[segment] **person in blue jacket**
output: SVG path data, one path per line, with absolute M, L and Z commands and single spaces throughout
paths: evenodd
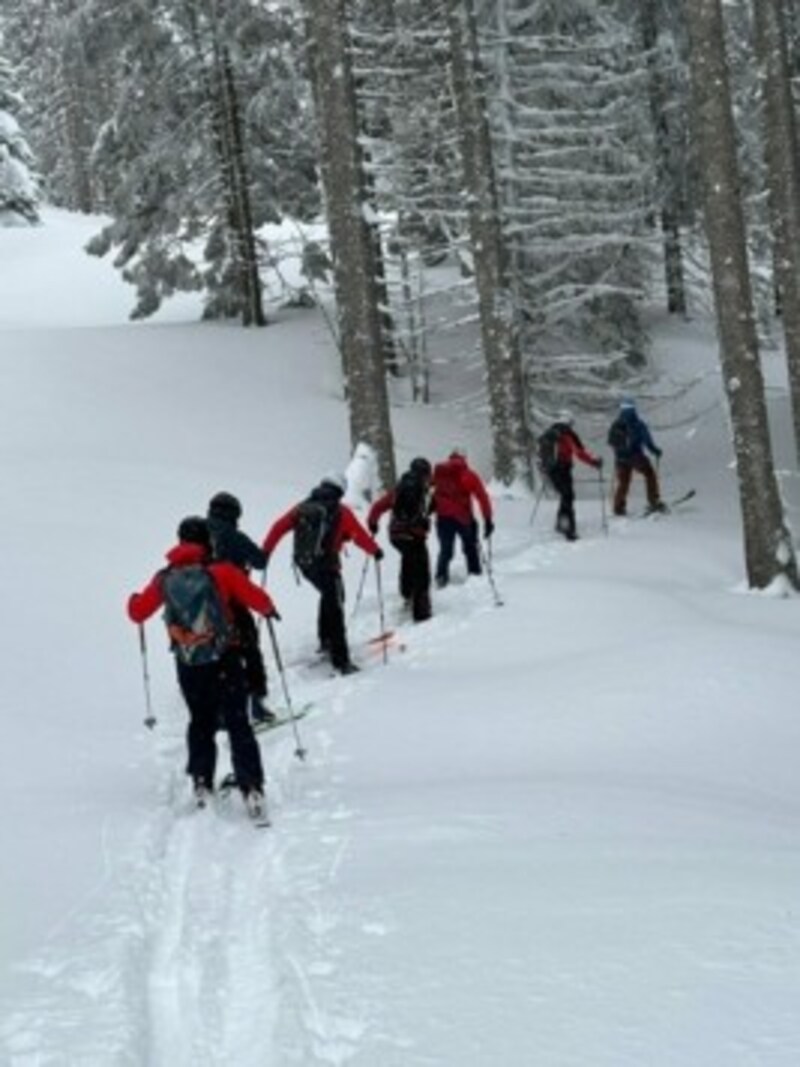
M 614 515 L 621 516 L 626 515 L 627 499 L 633 472 L 637 471 L 644 477 L 649 511 L 665 511 L 666 507 L 661 499 L 657 473 L 646 453 L 648 451 L 657 458 L 661 457 L 662 451 L 655 443 L 647 425 L 637 412 L 635 404 L 631 399 L 625 399 L 620 404 L 619 413 L 609 429 L 608 442 L 615 454 L 616 484 L 613 505 Z

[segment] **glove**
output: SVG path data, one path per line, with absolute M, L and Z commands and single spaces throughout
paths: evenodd
M 488 540 L 492 535 L 495 529 L 493 521 L 491 518 L 485 519 L 484 528 L 484 538 Z
M 277 622 L 281 620 L 281 616 L 277 610 L 273 608 L 270 612 L 267 613 L 266 618 Z
M 379 527 L 377 522 L 372 521 L 368 523 L 368 529 L 371 535 L 375 536 L 378 532 Z
M 374 558 L 376 562 L 380 562 L 384 557 L 384 552 L 379 546 L 374 553 Z
M 654 453 L 657 459 L 661 458 L 663 453 L 661 448 L 656 447 L 654 451 Z
M 595 468 L 599 470 L 603 468 L 603 461 L 602 457 L 596 457 L 594 463 Z

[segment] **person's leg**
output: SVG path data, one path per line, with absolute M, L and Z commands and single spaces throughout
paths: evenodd
M 219 662 L 216 682 L 220 713 L 229 736 L 233 771 L 238 787 L 246 794 L 253 789 L 263 791 L 264 776 L 260 750 L 254 735 L 247 712 L 247 684 L 244 670 L 240 658 L 234 653 L 229 653 Z
M 337 571 L 330 570 L 320 576 L 321 601 L 320 606 L 324 629 L 329 641 L 329 649 L 331 661 L 335 669 L 342 670 L 350 666 L 350 655 L 347 639 L 344 612 L 344 589 L 341 576 Z
M 187 729 L 188 760 L 186 769 L 196 785 L 204 785 L 209 789 L 213 789 L 217 754 L 215 736 L 219 723 L 219 713 L 216 681 L 217 663 L 189 666 L 176 661 L 178 682 L 189 712 L 189 723 Z
M 550 473 L 550 479 L 559 497 L 559 505 L 556 520 L 556 530 L 569 540 L 574 539 L 576 535 L 574 508 L 574 490 L 571 466 L 564 464 L 557 464 Z
M 406 559 L 410 582 L 413 620 L 417 622 L 428 620 L 431 616 L 430 582 L 431 584 L 430 565 L 427 544 L 423 538 L 411 543 L 406 553 Z
M 437 518 L 436 527 L 439 544 L 439 550 L 436 567 L 436 583 L 440 586 L 446 585 L 449 579 L 449 569 L 453 556 L 456 533 L 459 525 L 455 520 L 448 518 Z
M 643 455 L 637 458 L 634 465 L 636 470 L 643 475 L 645 482 L 647 499 L 649 508 L 653 510 L 659 510 L 663 507 L 660 496 L 660 492 L 657 474 L 652 464 L 647 456 Z
M 616 468 L 616 486 L 613 505 L 614 514 L 618 516 L 622 516 L 626 514 L 627 495 L 630 487 L 632 472 L 631 464 L 617 463 Z
M 467 570 L 470 575 L 480 575 L 482 571 L 479 549 L 479 530 L 477 522 L 473 520 L 466 524 L 459 524 L 458 531 L 467 566 Z

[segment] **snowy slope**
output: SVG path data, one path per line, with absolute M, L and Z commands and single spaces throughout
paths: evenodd
M 0 922 L 0 1063 L 16 1066 L 350 1065 L 354 1067 L 791 1066 L 800 1062 L 798 716 L 798 599 L 743 594 L 736 502 L 711 334 L 705 323 L 660 328 L 658 350 L 669 377 L 699 382 L 685 398 L 647 411 L 663 446 L 665 495 L 696 485 L 698 498 L 667 519 L 613 521 L 605 537 L 594 472 L 579 487 L 580 542 L 569 546 L 553 537 L 553 502 L 544 501 L 530 527 L 531 501 L 501 498 L 493 563 L 504 606 L 497 608 L 487 580 L 458 581 L 436 597 L 434 620 L 416 628 L 400 614 L 392 553 L 383 568 L 387 616 L 399 634 L 386 663 L 367 641 L 381 626 L 373 572 L 350 630 L 361 675 L 335 680 L 313 662 L 314 596 L 292 579 L 286 545 L 272 561 L 268 583 L 284 616 L 278 630 L 293 699 L 316 704 L 299 726 L 310 758 L 299 763 L 290 731 L 261 738 L 275 829 L 255 832 L 234 797 L 199 815 L 191 810 L 183 769 L 185 720 L 159 624 L 148 626 L 152 686 L 160 725 L 147 733 L 138 645 L 122 609 L 127 594 L 155 570 L 180 518 L 223 487 L 243 497 L 246 529 L 256 536 L 325 471 L 347 465 L 346 417 L 336 389 L 335 358 L 323 324 L 312 312 L 282 311 L 263 332 L 195 324 L 188 300 L 149 324 L 127 324 L 130 297 L 105 264 L 80 256 L 93 224 L 56 213 L 37 231 L 4 231 L 0 256 L 0 366 L 2 370 L 2 587 L 6 593 L 0 844 L 3 868 Z M 420 451 L 437 457 L 475 432 L 440 412 L 402 407 L 395 426 L 403 460 Z M 774 355 L 768 367 L 779 452 L 788 456 L 782 372 Z M 345 562 L 351 605 L 363 568 L 357 550 Z M 587 444 L 602 448 L 605 426 L 581 426 Z M 794 510 L 797 481 L 788 475 L 783 488 Z M 485 464 L 485 440 L 476 437 L 473 456 Z

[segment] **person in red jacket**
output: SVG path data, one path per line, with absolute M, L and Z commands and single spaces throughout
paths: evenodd
M 259 749 L 247 714 L 248 688 L 241 655 L 235 643 L 234 606 L 245 607 L 269 618 L 279 618 L 273 602 L 265 591 L 250 581 L 240 569 L 228 562 L 212 562 L 210 536 L 206 519 L 190 516 L 178 525 L 178 544 L 167 553 L 167 566 L 158 572 L 143 590 L 130 596 L 127 607 L 129 619 L 141 625 L 163 606 L 179 683 L 189 711 L 187 772 L 192 779 L 199 804 L 213 791 L 217 754 L 215 735 L 220 723 L 224 724 L 230 739 L 232 765 L 236 781 L 253 813 L 262 805 L 264 776 Z
M 556 530 L 571 542 L 578 539 L 574 506 L 575 496 L 573 477 L 573 466 L 576 459 L 587 465 L 599 470 L 602 466 L 602 459 L 586 449 L 573 427 L 573 415 L 566 411 L 560 413 L 555 423 L 541 435 L 539 452 L 542 472 L 549 480 L 559 496 L 559 506 L 556 519 Z
M 295 566 L 320 594 L 318 617 L 318 637 L 321 650 L 328 654 L 335 670 L 345 676 L 360 669 L 351 661 L 344 616 L 344 589 L 341 572 L 340 552 L 344 543 L 352 540 L 366 553 L 379 561 L 383 558 L 383 551 L 361 524 L 352 510 L 341 502 L 346 488 L 344 479 L 336 475 L 324 477 L 307 499 L 292 507 L 274 522 L 263 541 L 263 550 L 269 560 L 280 540 L 290 531 L 294 531 L 293 557 Z
M 469 574 L 480 575 L 482 571 L 478 541 L 478 525 L 473 513 L 473 499 L 477 500 L 484 524 L 484 538 L 489 539 L 494 531 L 492 504 L 482 480 L 468 465 L 465 452 L 460 449 L 453 449 L 447 461 L 435 465 L 433 476 L 433 491 L 432 509 L 436 514 L 436 528 L 440 546 L 436 568 L 436 583 L 439 588 L 446 586 L 449 580 L 449 568 L 453 557 L 456 537 L 460 539 Z

